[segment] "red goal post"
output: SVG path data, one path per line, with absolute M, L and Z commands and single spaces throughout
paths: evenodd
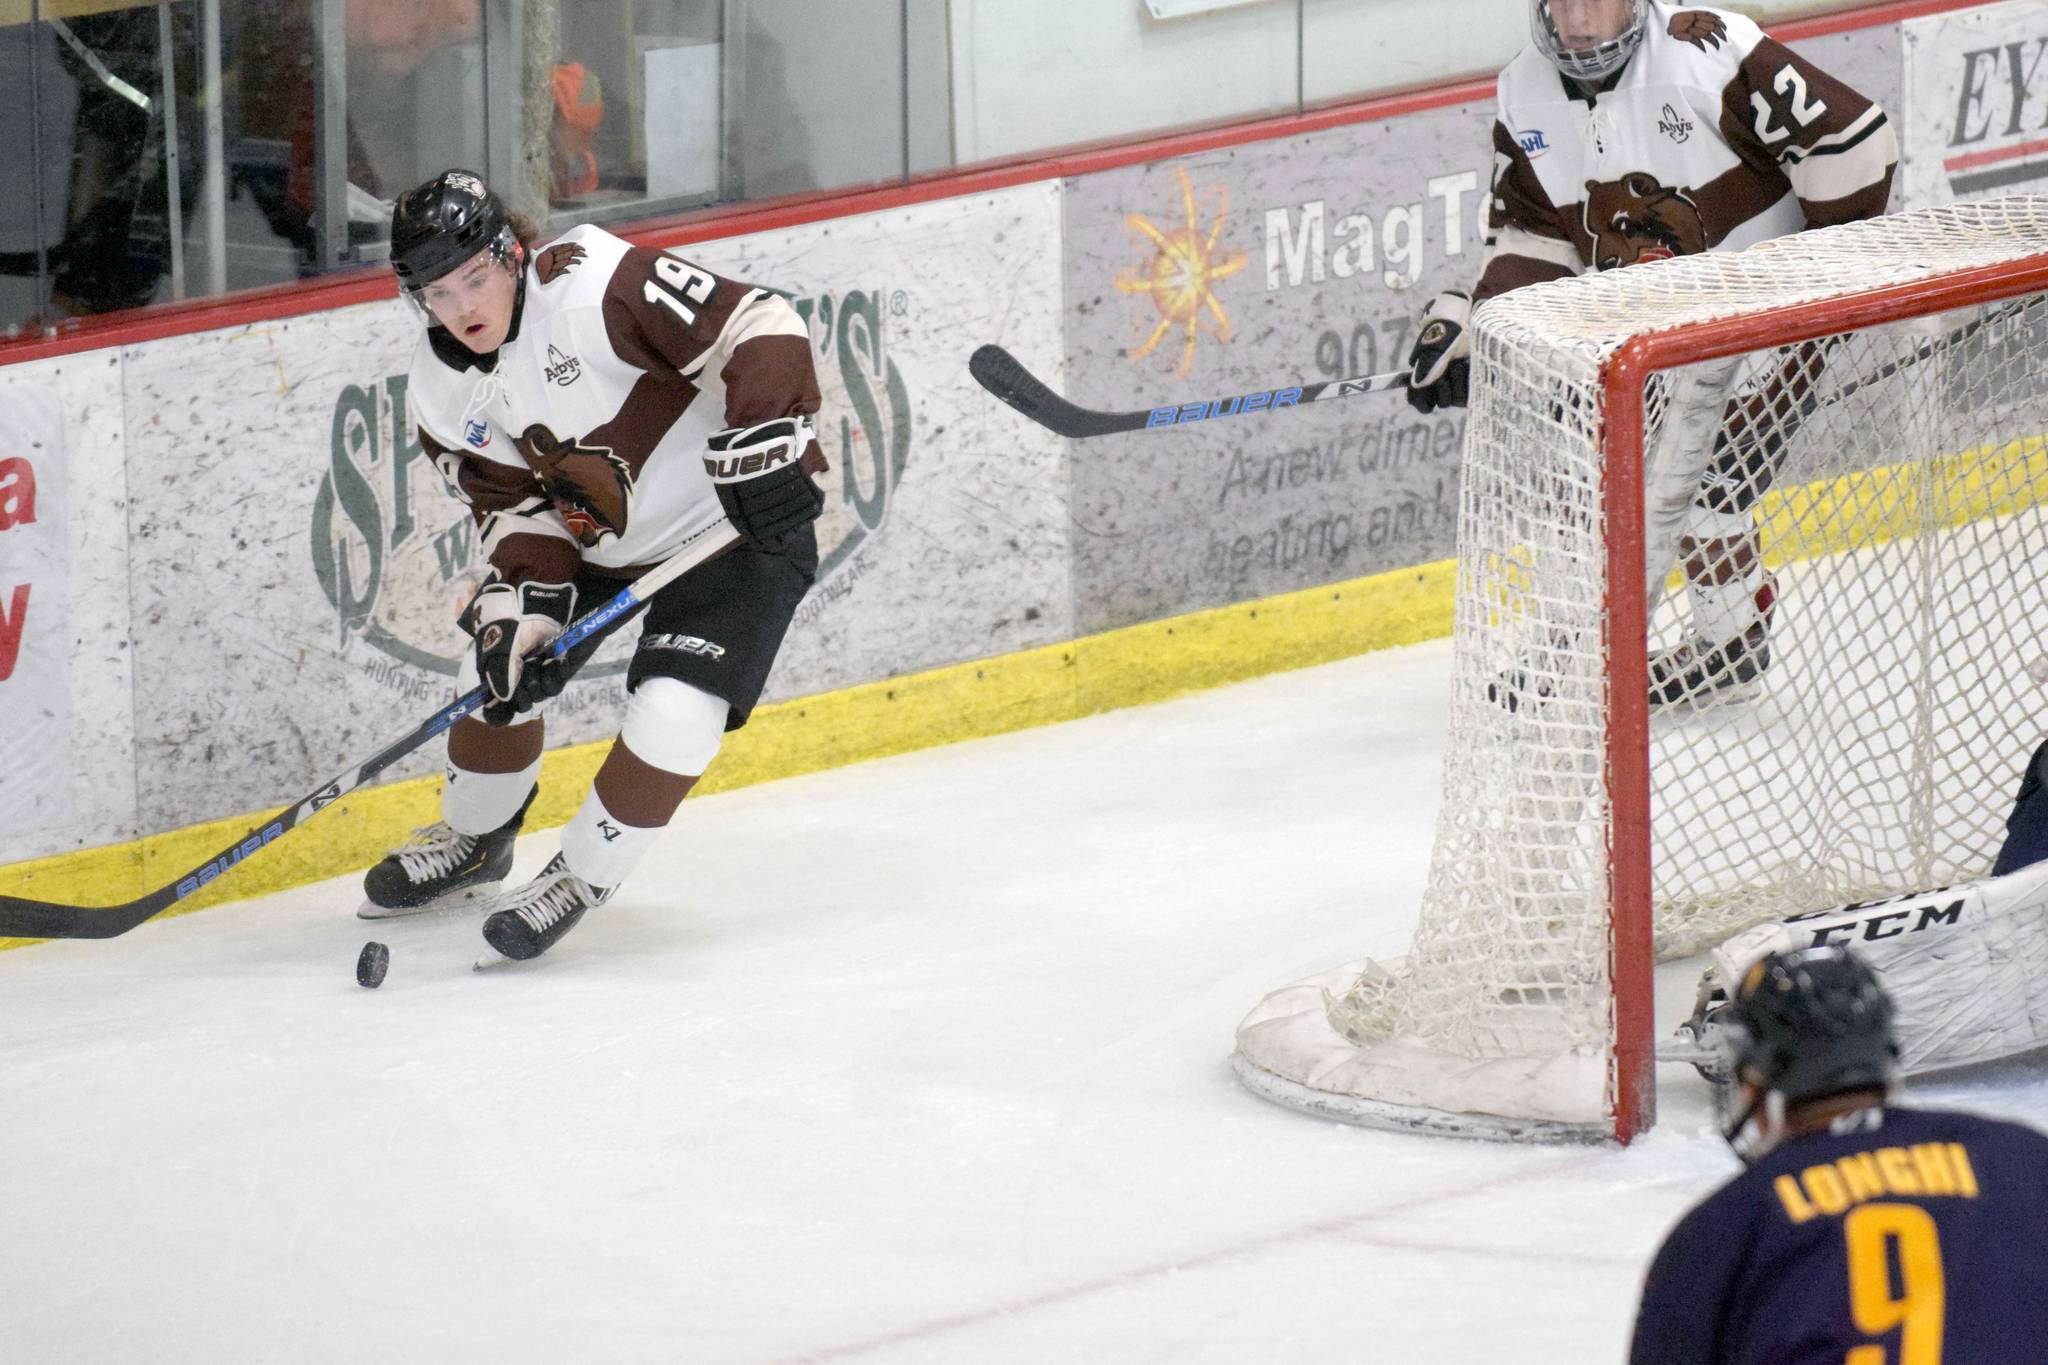
M 1462 505 L 1450 728 L 1440 824 L 1415 945 L 1405 960 L 1342 969 L 1273 993 L 1240 1026 L 1235 1069 L 1254 1092 L 1310 1112 L 1378 1126 L 1511 1138 L 1634 1138 L 1655 1120 L 1654 965 L 1765 919 L 1984 873 L 2020 766 L 2045 723 L 2023 670 L 2027 650 L 2048 648 L 2048 608 L 2029 605 L 2048 549 L 2048 199 L 2026 197 L 1930 209 L 1776 240 L 1749 251 L 1684 258 L 1517 291 L 1479 310 Z M 1685 637 L 1688 576 L 1670 567 L 1705 504 L 1751 524 L 1779 598 L 1768 632 L 1773 661 L 1747 684 L 1651 705 L 1649 650 Z

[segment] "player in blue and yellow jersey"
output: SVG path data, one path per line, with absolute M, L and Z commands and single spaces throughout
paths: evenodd
M 1634 1365 L 2007 1365 L 2048 1359 L 2048 1137 L 2019 1125 L 1961 1113 L 1894 1107 L 1887 1102 L 1896 1059 L 1891 1002 L 1871 970 L 1838 946 L 1772 953 L 1746 971 L 1728 1014 L 1734 1073 L 1730 1141 L 1749 1168 L 1681 1219 L 1658 1253 L 1647 1276 L 1630 1359 Z

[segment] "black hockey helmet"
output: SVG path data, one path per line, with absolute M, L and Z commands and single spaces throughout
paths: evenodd
M 1777 1096 L 1788 1106 L 1854 1091 L 1887 1089 L 1897 1060 L 1892 1003 L 1873 971 L 1841 946 L 1829 945 L 1772 953 L 1751 966 L 1745 973 L 1726 1016 L 1736 1078 Z
M 402 287 L 413 294 L 486 249 L 493 249 L 495 261 L 510 259 L 516 238 L 504 205 L 474 172 L 453 168 L 400 195 L 394 206 L 391 229 L 391 260 Z

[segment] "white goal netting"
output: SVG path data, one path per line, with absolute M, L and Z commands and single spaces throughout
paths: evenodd
M 2048 732 L 2048 697 L 2025 671 L 2048 641 L 2048 303 L 2048 198 L 2019 198 L 1933 209 L 1785 238 L 1745 252 L 1696 256 L 1528 288 L 1480 309 L 1462 489 L 1450 730 L 1435 848 L 1415 941 L 1404 960 L 1347 969 L 1274 993 L 1241 1025 L 1236 1067 L 1254 1090 L 1298 1107 L 1359 1121 L 1511 1136 L 1609 1134 L 1630 1082 L 1613 1063 L 1619 1000 L 1649 981 L 1616 980 L 1611 949 L 1630 885 L 1645 886 L 1657 954 L 1686 955 L 1763 919 L 1938 885 L 1988 872 L 2024 759 Z M 1630 339 L 1654 335 L 1675 359 L 1739 345 L 1741 352 L 1656 370 L 1634 390 L 1643 411 L 1639 441 L 1605 378 Z M 1640 469 L 1641 552 L 1608 556 L 1633 519 L 1610 505 L 1623 460 Z M 1628 784 L 1647 752 L 1648 795 Z M 1626 627 L 1648 610 L 1648 647 Z

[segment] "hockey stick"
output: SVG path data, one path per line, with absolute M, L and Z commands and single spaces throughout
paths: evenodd
M 1806 422 L 1820 410 L 1845 401 L 1860 391 L 1879 384 L 1962 345 L 1984 329 L 2017 316 L 2035 301 L 2030 297 L 2007 302 L 1947 332 L 1920 342 L 1914 349 L 1867 372 L 1841 382 L 1826 390 L 1815 386 L 1797 400 L 1766 438 L 1774 443 L 1770 451 L 1781 451 L 1803 428 Z M 1803 345 L 1826 345 L 1849 334 L 1818 338 Z M 1766 455 L 1775 460 L 1776 453 Z
M 1843 401 L 1862 389 L 1877 384 L 1965 342 L 1985 328 L 2017 316 L 2034 301 L 2031 297 L 2007 302 L 1948 332 L 1920 343 L 1914 350 L 1872 371 L 1840 385 L 1818 401 L 1817 406 Z
M 124 904 L 102 907 L 65 904 L 0 895 L 0 937 L 96 939 L 119 936 L 210 884 L 368 780 L 485 704 L 487 692 L 480 686 L 442 708 L 362 764 L 338 776 L 256 826 L 234 842 L 172 882 Z M 637 612 L 656 592 L 737 540 L 737 532 L 722 518 L 694 534 L 678 552 L 594 610 L 577 619 L 558 637 L 532 657 L 561 656 L 579 645 L 606 634 Z
M 1113 412 L 1083 408 L 1058 395 L 1001 346 L 985 344 L 974 351 L 969 361 L 970 373 L 984 388 L 1028 418 L 1062 436 L 1076 439 L 1180 425 L 1226 417 L 1284 410 L 1316 402 L 1390 390 L 1407 385 L 1407 370 L 1271 389 L 1214 400 L 1163 405 L 1144 410 Z

